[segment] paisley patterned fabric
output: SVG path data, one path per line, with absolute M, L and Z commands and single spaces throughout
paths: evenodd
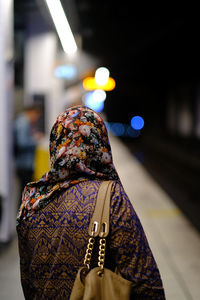
M 51 168 L 39 181 L 30 183 L 25 187 L 23 195 L 22 204 L 17 219 L 17 224 L 19 224 L 22 219 L 25 219 L 38 210 L 45 207 L 53 198 L 56 194 L 72 185 L 85 180 L 98 178 L 103 180 L 114 179 L 118 179 L 117 173 L 113 165 L 111 150 L 106 128 L 103 119 L 95 112 L 84 106 L 75 106 L 65 111 L 59 115 L 52 129 L 50 137 L 50 152 Z
M 31 300 L 32 299 L 69 299 L 77 271 L 83 264 L 84 257 L 88 241 L 88 227 L 93 212 L 99 186 L 100 186 L 101 180 L 87 180 L 73 185 L 69 188 L 60 192 L 49 204 L 42 209 L 38 210 L 28 218 L 19 224 L 17 228 L 19 243 L 21 274 L 21 278 L 25 299 Z M 147 300 L 156 300 L 165 299 L 163 287 L 158 268 L 148 244 L 146 237 L 140 222 L 119 180 L 113 182 L 111 197 L 110 220 L 110 232 L 107 240 L 106 255 L 106 266 L 112 269 L 117 265 L 123 277 L 133 282 L 134 290 L 134 299 Z M 98 245 L 96 244 L 93 251 L 96 255 L 92 258 L 92 265 L 97 266 Z

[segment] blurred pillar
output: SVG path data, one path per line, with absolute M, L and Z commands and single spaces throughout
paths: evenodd
M 13 174 L 12 169 L 13 165 L 12 154 L 12 124 L 13 90 L 13 0 L 0 0 L 0 144 L 0 190 L 1 206 L 0 229 L 0 242 L 5 242 L 9 241 L 14 231 L 15 219 L 15 212 L 16 206 L 14 202 L 13 187 Z
M 35 32 L 32 29 L 31 32 L 27 37 L 25 47 L 25 58 L 24 81 L 25 97 L 24 101 L 26 105 L 28 102 L 33 101 L 35 95 L 40 95 L 44 97 L 45 101 L 45 119 L 47 124 L 45 124 L 45 128 L 48 132 L 49 123 L 49 119 L 51 119 L 51 115 L 54 110 L 54 105 L 49 98 L 51 94 L 52 86 L 52 80 L 56 54 L 57 42 L 56 35 L 52 32 Z M 34 26 L 35 22 L 31 25 Z
M 50 82 L 52 77 L 55 57 L 56 43 L 55 33 L 42 33 L 40 34 L 34 34 L 27 37 L 25 45 L 25 66 L 24 73 L 25 102 L 31 101 L 32 95 L 37 94 L 48 94 L 50 87 Z

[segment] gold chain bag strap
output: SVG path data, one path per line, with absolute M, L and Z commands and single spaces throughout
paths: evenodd
M 129 281 L 121 277 L 121 275 L 110 270 L 104 267 L 106 244 L 106 238 L 109 232 L 109 221 L 110 199 L 111 189 L 113 181 L 103 181 L 99 189 L 96 203 L 94 212 L 89 227 L 89 236 L 90 236 L 87 247 L 84 262 L 84 266 L 80 268 L 77 274 L 72 291 L 70 298 L 70 300 L 113 300 L 111 299 L 120 300 L 124 300 L 131 299 L 132 283 Z M 90 265 L 92 254 L 93 249 L 95 241 L 95 237 L 100 237 L 99 246 L 98 266 L 90 270 Z

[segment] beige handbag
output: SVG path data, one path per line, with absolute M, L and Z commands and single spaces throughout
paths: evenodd
M 77 274 L 72 291 L 70 298 L 70 300 L 124 300 L 131 299 L 132 286 L 132 282 L 125 279 L 118 273 L 110 270 L 104 267 L 105 254 L 106 246 L 106 238 L 109 232 L 109 220 L 110 198 L 111 189 L 113 181 L 103 181 L 99 189 L 96 203 L 94 212 L 89 227 L 89 234 L 90 238 L 88 243 L 84 261 L 84 266 L 80 268 Z M 99 246 L 98 266 L 90 270 L 90 264 L 92 255 L 92 251 L 94 246 L 95 241 L 95 237 L 100 237 Z

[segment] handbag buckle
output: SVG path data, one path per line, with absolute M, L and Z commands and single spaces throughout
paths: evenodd
M 98 225 L 99 225 L 97 221 L 94 221 L 92 225 L 91 236 L 94 236 L 95 234 L 98 230 Z
M 107 232 L 107 229 L 108 227 L 106 222 L 103 222 L 101 225 L 101 232 L 99 234 L 100 237 L 104 237 Z

